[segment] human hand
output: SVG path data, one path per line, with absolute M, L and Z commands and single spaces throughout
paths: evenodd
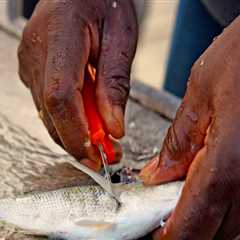
M 145 183 L 150 185 L 175 180 L 187 176 L 181 197 L 175 209 L 168 220 L 164 228 L 157 231 L 154 235 L 154 239 L 187 240 L 185 239 L 204 240 L 216 239 L 231 240 L 235 239 L 240 233 L 240 150 L 239 146 L 240 131 L 238 125 L 240 121 L 240 25 L 240 18 L 237 18 L 212 44 L 194 65 L 192 69 L 186 94 L 179 109 L 175 119 L 166 136 L 160 156 L 152 160 L 141 172 L 141 176 Z
M 77 1 L 71 0 L 55 1 L 41 0 L 35 10 L 32 17 L 25 28 L 18 53 L 20 78 L 31 91 L 35 104 L 46 127 L 52 138 L 74 157 L 93 169 L 98 170 L 101 165 L 100 158 L 95 148 L 90 144 L 88 127 L 84 110 L 81 92 L 88 73 L 87 66 L 90 65 L 96 69 L 96 99 L 99 112 L 109 133 L 115 138 L 121 138 L 124 134 L 124 113 L 129 91 L 129 82 L 131 65 L 135 54 L 137 39 L 137 27 L 136 16 L 132 1 L 118 0 L 114 1 L 108 0 L 81 0 Z

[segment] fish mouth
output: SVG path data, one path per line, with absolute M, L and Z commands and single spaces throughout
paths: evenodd
M 123 167 L 119 169 L 111 173 L 110 172 L 111 178 L 112 183 L 117 184 L 122 183 L 120 184 L 124 184 L 137 183 L 141 181 L 139 175 L 141 170 L 128 167 Z

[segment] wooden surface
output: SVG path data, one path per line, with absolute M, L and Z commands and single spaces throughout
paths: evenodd
M 158 113 L 168 120 L 173 120 L 177 111 L 178 107 L 180 106 L 181 100 L 180 98 L 176 97 L 168 92 L 163 90 L 157 90 L 148 86 L 144 84 L 139 81 L 132 81 L 132 86 L 130 94 L 130 97 L 134 100 L 138 102 L 143 106 L 149 109 Z

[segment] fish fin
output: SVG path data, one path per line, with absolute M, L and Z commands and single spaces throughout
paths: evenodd
M 85 220 L 81 220 L 74 223 L 80 227 L 93 228 L 91 229 L 98 230 L 104 230 L 109 229 L 114 227 L 114 224 L 107 222 L 89 221 Z

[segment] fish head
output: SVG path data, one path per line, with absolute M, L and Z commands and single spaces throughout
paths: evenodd
M 118 230 L 119 234 L 123 234 L 120 239 L 128 239 L 128 237 L 135 236 L 141 237 L 148 233 L 159 226 L 164 217 L 168 215 L 176 205 L 182 190 L 183 182 L 176 182 L 157 186 L 148 187 L 141 185 L 134 185 L 127 190 L 126 191 L 126 186 L 121 186 L 120 188 L 124 189 L 120 197 L 122 204 L 116 219 L 117 225 L 122 230 Z

